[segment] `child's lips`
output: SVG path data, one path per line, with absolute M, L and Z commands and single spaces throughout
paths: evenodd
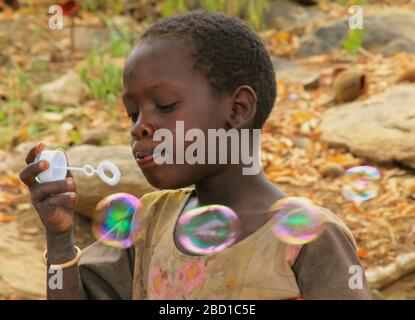
M 143 150 L 140 150 L 135 152 L 135 156 L 137 164 L 143 169 L 149 167 L 150 167 L 156 163 L 154 163 L 153 150 L 155 149 L 147 149 Z
M 149 156 L 153 154 L 154 149 L 142 149 L 144 150 L 139 150 L 135 152 L 135 155 L 134 153 L 136 159 L 142 159 Z
M 140 150 L 134 153 L 136 160 L 137 164 L 143 169 L 145 168 L 149 168 L 155 165 L 157 165 L 154 161 L 155 156 L 156 158 L 160 156 L 163 151 L 161 153 L 159 152 L 155 153 L 153 149 L 148 149 L 146 150 Z
M 137 158 L 136 161 L 137 163 L 142 169 L 151 167 L 156 164 L 155 163 L 153 160 L 154 160 L 153 155 L 150 155 L 143 158 Z

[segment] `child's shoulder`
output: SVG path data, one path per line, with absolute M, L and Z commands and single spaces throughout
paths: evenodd
M 319 212 L 321 220 L 324 226 L 323 231 L 317 240 L 303 245 L 293 245 L 285 243 L 281 244 L 285 249 L 285 256 L 290 265 L 292 266 L 300 253 L 305 251 L 310 252 L 314 252 L 316 256 L 321 255 L 321 252 L 326 252 L 335 250 L 339 251 L 346 250 L 355 253 L 358 247 L 353 235 L 349 228 L 339 216 L 329 209 L 314 204 L 313 207 Z
M 137 215 L 136 213 L 137 218 L 144 220 L 154 220 L 161 216 L 165 220 L 171 217 L 177 216 L 185 204 L 188 198 L 191 194 L 193 190 L 192 188 L 181 188 L 177 189 L 161 190 L 148 193 L 142 196 L 140 199 L 142 206 L 142 208 Z
M 327 225 L 331 226 L 332 229 L 337 230 L 337 232 L 343 233 L 352 243 L 355 248 L 357 248 L 357 245 L 353 236 L 352 233 L 343 220 L 332 211 L 329 209 L 324 207 L 316 206 L 322 215 L 323 222 Z
M 193 188 L 182 188 L 178 189 L 161 190 L 148 193 L 144 195 L 140 198 L 142 204 L 144 208 L 149 208 L 155 205 L 160 205 L 167 202 L 180 202 L 184 200 L 193 190 Z

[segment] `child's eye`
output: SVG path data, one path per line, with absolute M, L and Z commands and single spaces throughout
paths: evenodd
M 158 109 L 162 112 L 165 113 L 171 112 L 173 109 L 179 102 L 178 101 L 167 105 L 158 105 L 157 108 Z
M 137 122 L 139 114 L 138 110 L 137 112 L 128 115 L 131 120 L 133 123 Z

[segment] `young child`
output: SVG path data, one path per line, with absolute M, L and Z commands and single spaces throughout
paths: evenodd
M 351 266 L 360 266 L 353 237 L 345 225 L 327 209 L 319 208 L 327 223 L 325 230 L 317 240 L 303 246 L 288 245 L 278 240 L 271 231 L 270 207 L 277 201 L 287 196 L 265 177 L 262 171 L 253 175 L 242 175 L 242 164 L 156 164 L 154 150 L 159 143 L 153 138 L 157 129 L 165 129 L 175 132 L 176 121 L 183 121 L 185 131 L 196 127 L 206 134 L 209 129 L 260 129 L 269 115 L 276 98 L 276 84 L 273 66 L 264 46 L 254 32 L 237 19 L 220 14 L 198 11 L 161 20 L 146 31 L 141 40 L 128 59 L 124 71 L 124 103 L 131 122 L 132 150 L 138 164 L 151 185 L 164 190 L 144 195 L 141 200 L 145 209 L 134 217 L 138 221 L 142 218 L 139 229 L 134 236 L 134 246 L 129 249 L 109 247 L 97 242 L 81 252 L 74 245 L 72 236 L 74 204 L 76 200 L 75 184 L 71 176 L 62 181 L 39 184 L 34 178 L 48 166 L 47 162 L 32 163 L 44 145 L 40 145 L 29 152 L 27 159 L 28 166 L 21 172 L 21 178 L 30 188 L 34 204 L 46 228 L 47 240 L 47 264 L 58 264 L 63 270 L 63 290 L 53 290 L 48 287 L 48 298 L 53 299 L 299 299 L 371 299 L 366 280 L 362 272 L 362 287 L 349 286 Z M 208 255 L 196 255 L 180 245 L 177 236 L 177 222 L 180 215 L 187 210 L 210 204 L 227 205 L 239 215 L 241 231 L 235 244 L 219 252 Z M 185 150 L 192 142 L 184 142 Z

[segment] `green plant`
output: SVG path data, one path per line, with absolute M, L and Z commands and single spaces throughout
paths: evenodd
M 43 74 L 47 73 L 50 74 L 50 72 L 48 69 L 48 63 L 39 59 L 33 59 L 30 64 L 30 69 L 29 69 L 31 74 Z
M 13 100 L 0 104 L 0 115 L 1 113 L 0 119 L 0 123 L 5 126 L 12 125 L 14 124 L 14 121 L 15 117 L 21 114 L 20 105 L 21 100 L 14 100 L 13 98 Z
M 337 2 L 343 5 L 365 5 L 369 4 L 370 1 L 368 0 L 337 0 Z
M 10 41 L 8 37 L 1 35 L 0 36 L 0 47 L 1 47 L 5 45 Z
M 361 46 L 362 46 L 364 38 L 364 29 L 354 28 L 356 29 L 349 28 L 348 31 L 347 37 L 342 44 L 342 46 L 348 53 L 352 54 L 356 54 Z M 353 5 L 357 5 L 362 6 L 369 4 L 369 0 L 337 0 L 338 3 L 349 6 Z
M 40 110 L 44 112 L 48 112 L 61 113 L 63 110 L 64 109 L 60 106 L 52 104 L 45 104 L 41 106 Z
M 0 104 L 0 148 L 8 148 L 11 146 L 13 138 L 16 134 L 17 129 L 22 121 L 27 117 L 30 110 L 30 107 L 27 102 L 24 101 L 17 98 L 13 98 L 6 102 Z
M 250 0 L 248 1 L 247 18 L 248 22 L 255 30 L 259 30 L 262 26 L 262 24 L 263 12 L 266 5 L 266 0 Z
M 226 0 L 201 0 L 201 7 L 204 9 L 214 12 L 225 11 L 226 9 Z
M 108 105 L 108 113 L 111 117 L 115 116 L 117 101 L 118 103 L 118 97 L 113 93 L 111 93 L 107 96 L 106 101 Z
M 200 8 L 213 12 L 223 12 L 227 14 L 241 17 L 245 19 L 254 29 L 259 30 L 262 26 L 263 13 L 267 4 L 267 0 L 200 0 L 196 2 Z M 163 2 L 163 8 L 162 12 L 163 16 L 172 16 L 172 15 L 188 11 L 188 7 L 185 0 L 167 0 Z
M 15 130 L 11 127 L 6 127 L 0 126 L 0 145 L 2 149 L 9 149 L 11 145 L 11 138 Z
M 7 119 L 6 113 L 5 112 L 0 110 L 0 123 L 2 123 L 6 121 Z
M 106 4 L 106 0 L 85 0 L 82 4 L 82 9 L 86 11 L 91 11 L 91 12 L 104 8 L 105 4 Z
M 36 136 L 38 135 L 47 129 L 48 128 L 44 125 L 40 125 L 35 123 L 33 124 L 29 124 L 28 129 L 28 134 L 31 136 Z
M 110 0 L 112 1 L 104 0 L 84 0 L 82 4 L 82 8 L 83 10 L 91 12 L 95 12 L 99 10 L 110 10 L 116 13 L 116 14 L 120 14 L 123 10 L 124 6 L 123 0 Z
M 33 79 L 31 75 L 23 70 L 19 67 L 14 67 L 10 73 L 10 76 L 14 79 L 13 84 L 13 95 L 12 100 L 17 100 L 24 99 L 27 97 L 28 91 L 32 88 L 33 84 Z
M 115 29 L 112 23 L 108 22 L 107 27 L 109 31 L 110 49 L 111 55 L 114 57 L 121 57 L 127 55 L 132 49 L 135 43 L 136 39 L 136 35 L 132 33 L 127 29 Z
M 103 52 L 95 49 L 90 51 L 87 57 L 86 64 L 80 71 L 81 78 L 89 89 L 90 97 L 95 100 L 107 100 L 113 95 L 117 96 L 121 93 L 122 85 L 122 69 L 105 60 Z
M 77 131 L 74 131 L 70 132 L 70 139 L 73 144 L 75 144 L 79 142 L 81 138 L 81 136 L 79 132 Z
M 188 9 L 186 5 L 185 0 L 165 0 L 163 4 L 162 11 L 162 15 L 165 16 L 171 16 L 179 13 L 183 13 L 188 11 Z
M 356 54 L 362 45 L 364 37 L 364 33 L 363 29 L 348 29 L 348 35 L 342 45 L 345 50 L 349 53 L 352 54 Z

